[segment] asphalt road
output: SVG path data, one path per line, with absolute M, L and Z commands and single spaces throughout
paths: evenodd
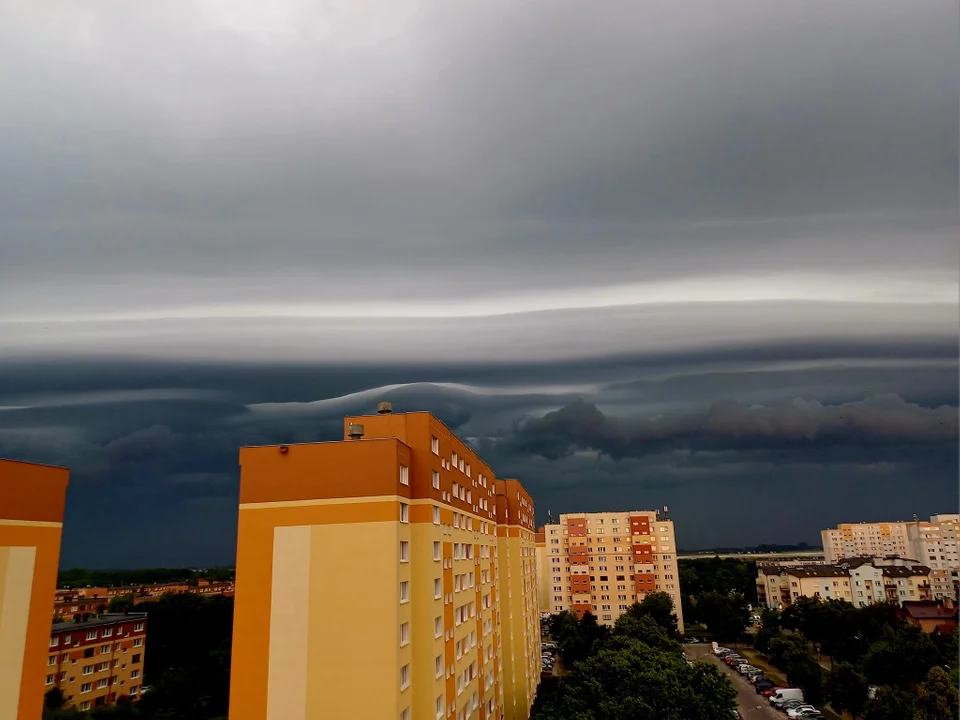
M 766 698 L 756 694 L 754 686 L 736 672 L 728 667 L 712 655 L 710 644 L 689 644 L 684 646 L 684 650 L 687 657 L 692 660 L 705 660 L 716 664 L 721 667 L 721 673 L 728 675 L 738 695 L 738 709 L 745 720 L 785 720 L 786 715 L 778 711 L 771 706 Z

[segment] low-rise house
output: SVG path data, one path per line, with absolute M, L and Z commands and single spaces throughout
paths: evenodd
M 958 625 L 958 605 L 950 598 L 942 598 L 938 601 L 930 600 L 904 601 L 899 615 L 908 623 L 918 626 L 926 633 L 931 633 L 938 630 L 944 633 L 954 632 Z

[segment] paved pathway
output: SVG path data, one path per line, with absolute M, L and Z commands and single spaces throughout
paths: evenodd
M 692 660 L 704 659 L 721 667 L 721 672 L 727 675 L 737 692 L 738 698 L 738 709 L 745 720 L 785 720 L 786 716 L 772 707 L 766 698 L 756 694 L 754 686 L 736 672 L 728 667 L 713 655 L 709 644 L 684 645 L 685 655 Z

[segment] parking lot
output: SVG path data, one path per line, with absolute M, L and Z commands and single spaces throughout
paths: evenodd
M 728 676 L 737 692 L 738 698 L 738 709 L 745 720 L 783 720 L 786 716 L 770 706 L 766 698 L 756 694 L 753 685 L 746 679 L 720 661 L 713 655 L 709 644 L 686 644 L 684 650 L 687 658 L 691 660 L 703 660 L 714 663 L 721 668 L 720 672 Z

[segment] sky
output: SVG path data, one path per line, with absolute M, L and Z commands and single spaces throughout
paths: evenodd
M 71 467 L 61 564 L 105 567 L 231 563 L 235 549 L 240 445 L 340 439 L 343 417 L 390 399 L 396 411 L 431 410 L 472 445 L 501 477 L 519 477 L 532 492 L 538 513 L 670 507 L 681 548 L 819 541 L 819 530 L 839 522 L 902 519 L 958 510 L 958 350 L 960 11 L 952 0 L 669 2 L 365 0 L 176 0 L 149 4 L 104 0 L 0 0 L 0 456 Z

